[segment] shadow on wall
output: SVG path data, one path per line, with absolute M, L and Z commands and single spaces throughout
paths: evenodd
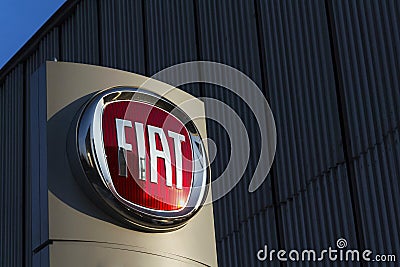
M 86 178 L 82 170 L 75 170 L 78 166 L 72 166 L 67 153 L 68 149 L 74 150 L 72 146 L 75 144 L 68 142 L 70 128 L 75 126 L 76 115 L 84 104 L 93 95 L 88 95 L 77 100 L 65 107 L 47 121 L 47 135 L 48 157 L 48 182 L 49 190 L 59 199 L 74 209 L 92 217 L 118 225 L 122 227 L 127 227 L 111 217 L 99 206 L 94 203 L 96 198 L 90 195 L 90 190 L 85 190 Z

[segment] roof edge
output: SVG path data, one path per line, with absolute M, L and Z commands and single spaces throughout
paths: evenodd
M 45 35 L 50 32 L 50 30 L 62 23 L 65 18 L 70 15 L 75 7 L 81 0 L 67 0 L 63 5 L 59 7 L 55 13 L 35 32 L 32 37 L 28 39 L 25 43 L 7 62 L 0 70 L 0 84 L 2 84 L 9 73 L 19 64 L 31 55 Z

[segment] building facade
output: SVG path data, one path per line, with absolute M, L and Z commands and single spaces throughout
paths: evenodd
M 31 184 L 29 164 L 33 160 L 29 149 L 35 141 L 25 136 L 31 122 L 28 112 L 31 96 L 30 87 L 32 75 L 47 59 L 104 66 L 150 76 L 167 67 L 189 61 L 212 61 L 227 64 L 243 72 L 255 82 L 268 100 L 275 118 L 278 144 L 274 163 L 268 177 L 259 189 L 252 193 L 247 191 L 260 152 L 258 145 L 261 134 L 248 106 L 234 95 L 209 84 L 191 84 L 180 87 L 195 96 L 215 98 L 227 103 L 239 114 L 250 134 L 250 159 L 242 178 L 232 191 L 214 204 L 214 224 L 219 266 L 255 266 L 268 264 L 257 259 L 257 252 L 266 245 L 272 248 L 299 249 L 313 248 L 319 250 L 335 244 L 340 237 L 346 239 L 349 247 L 400 255 L 400 166 L 400 79 L 400 3 L 394 0 L 376 1 L 236 1 L 68 0 L 0 71 L 0 113 L 1 151 L 0 258 L 1 266 L 30 266 L 32 259 L 31 235 Z M 224 129 L 211 121 L 207 125 L 208 136 L 217 144 L 218 153 L 211 166 L 213 175 L 217 176 L 223 172 L 230 157 L 228 149 L 231 145 Z M 223 112 L 206 106 L 206 112 Z M 285 264 L 276 260 L 271 263 L 279 267 Z M 355 261 L 354 266 L 364 265 Z M 333 263 L 341 266 L 349 263 Z

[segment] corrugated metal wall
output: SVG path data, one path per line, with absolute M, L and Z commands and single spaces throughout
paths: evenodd
M 144 37 L 143 21 L 144 17 L 143 14 L 142 2 L 138 0 L 126 1 L 116 1 L 100 0 L 96 9 L 97 9 L 99 36 L 100 55 L 99 60 L 103 66 L 125 70 L 141 74 L 145 74 L 146 65 L 145 64 L 145 46 L 143 41 Z
M 280 246 L 284 248 L 314 248 L 319 251 L 330 246 L 334 247 L 338 238 L 345 237 L 350 244 L 357 246 L 351 199 L 341 139 L 340 124 L 335 83 L 330 48 L 329 34 L 324 1 L 278 1 L 260 1 L 261 22 L 264 57 L 271 106 L 277 124 L 278 142 L 276 157 L 274 165 L 278 187 L 278 207 L 282 220 L 278 225 L 280 232 Z
M 0 219 L 0 266 L 23 266 L 23 260 L 24 244 L 23 240 L 25 231 L 23 227 L 24 217 L 24 134 L 24 84 L 23 69 L 21 63 L 8 74 L 6 79 L 0 87 L 0 145 L 1 149 L 0 154 Z
M 217 98 L 229 104 L 243 120 L 250 134 L 251 157 L 243 178 L 227 196 L 215 203 L 214 210 L 219 266 L 251 266 L 262 265 L 256 258 L 256 252 L 266 244 L 271 248 L 313 248 L 318 249 L 334 246 L 338 237 L 346 238 L 351 248 L 370 248 L 377 253 L 395 253 L 400 251 L 399 237 L 400 205 L 399 197 L 400 157 L 399 133 L 400 111 L 399 65 L 400 59 L 400 7 L 398 1 L 341 1 L 325 0 L 282 1 L 278 0 L 232 1 L 85 0 L 68 2 L 17 56 L 0 71 L 1 117 L 1 232 L 0 260 L 3 266 L 20 266 L 25 238 L 22 233 L 24 228 L 23 195 L 25 191 L 23 176 L 24 91 L 30 83 L 30 75 L 46 60 L 54 59 L 107 66 L 150 76 L 170 65 L 195 60 L 209 60 L 227 64 L 245 73 L 260 87 L 269 101 L 277 126 L 278 142 L 275 162 L 268 178 L 256 192 L 248 194 L 247 189 L 259 155 L 260 134 L 256 122 L 247 105 L 234 95 L 214 85 L 200 84 L 184 85 L 183 89 L 197 96 Z M 226 147 L 230 145 L 227 135 L 221 126 L 210 121 L 208 125 L 209 137 L 217 142 L 219 154 L 212 166 L 212 173 L 219 176 L 223 172 L 230 157 Z M 227 115 L 211 104 L 207 106 L 207 113 L 228 119 Z M 177 73 L 177 77 L 187 74 Z
M 220 266 L 256 266 L 257 260 L 254 253 L 266 243 L 277 247 L 277 234 L 275 224 L 275 216 L 271 191 L 271 175 L 267 178 L 260 189 L 252 194 L 248 193 L 248 186 L 256 166 L 259 153 L 260 134 L 258 130 L 258 124 L 247 105 L 234 94 L 214 85 L 204 85 L 203 96 L 214 98 L 229 104 L 241 118 L 248 131 L 251 151 L 249 162 L 242 179 L 224 198 L 214 203 L 215 224 L 218 256 Z M 241 1 L 210 1 L 196 1 L 196 9 L 198 13 L 198 27 L 200 59 L 219 62 L 234 67 L 248 75 L 261 88 L 265 88 L 262 82 L 262 78 L 260 56 L 258 48 L 257 25 L 254 2 Z M 218 144 L 218 154 L 216 162 L 212 166 L 213 176 L 218 177 L 224 170 L 230 158 L 230 151 L 225 149 L 231 145 L 239 151 L 244 150 L 243 143 L 236 143 L 230 144 L 229 138 L 222 128 L 215 124 L 209 123 L 208 132 L 210 138 Z M 206 106 L 206 113 L 221 118 L 226 123 L 230 124 L 230 116 L 214 106 Z M 244 81 L 235 81 L 237 88 L 250 88 Z M 234 169 L 233 178 L 239 174 L 241 169 Z M 244 90 L 247 96 L 253 92 Z M 232 164 L 241 166 L 239 161 Z M 230 79 L 230 77 L 218 77 L 222 79 Z M 205 75 L 216 75 L 210 72 Z
M 353 178 L 356 192 L 358 196 L 357 203 L 361 225 L 357 226 L 360 231 L 361 246 L 367 247 L 378 253 L 400 253 L 400 238 L 398 234 L 400 227 L 400 177 L 399 136 L 400 114 L 400 78 L 399 74 L 400 50 L 400 3 L 396 1 L 332 1 L 333 16 L 337 40 L 336 47 L 339 60 L 337 67 L 340 77 L 339 88 L 343 93 L 343 102 L 346 112 L 344 121 L 348 136 L 349 164 L 354 169 Z

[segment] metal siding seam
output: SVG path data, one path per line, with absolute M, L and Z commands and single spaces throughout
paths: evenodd
M 22 239 L 19 234 L 22 230 L 22 226 L 20 202 L 18 195 L 21 188 L 18 188 L 21 177 L 18 174 L 19 170 L 18 161 L 20 154 L 17 150 L 18 142 L 18 133 L 19 129 L 16 125 L 21 122 L 17 119 L 19 106 L 18 101 L 20 86 L 19 77 L 20 79 L 20 66 L 17 65 L 9 74 L 4 81 L 0 88 L 1 107 L 2 111 L 1 120 L 1 146 L 3 149 L 1 153 L 1 193 L 2 199 L 0 207 L 0 213 L 2 217 L 0 233 L 1 237 L 0 245 L 1 264 L 8 266 L 21 265 L 22 255 L 20 255 L 22 248 Z
M 237 36 L 242 36 L 241 28 L 249 22 L 246 21 L 245 23 L 241 22 L 243 16 L 247 17 L 242 8 L 241 3 L 223 3 L 219 2 L 207 3 L 202 2 L 199 8 L 200 12 L 200 20 L 204 20 L 204 23 L 198 23 L 203 26 L 201 31 L 203 40 L 208 40 L 208 46 L 204 44 L 207 48 L 201 51 L 204 55 L 204 59 L 216 60 L 222 58 L 231 60 L 226 63 L 242 66 L 239 68 L 243 70 L 243 65 L 239 65 L 241 61 L 245 65 L 246 59 L 235 51 L 243 51 L 242 44 L 236 40 Z M 238 209 L 227 222 L 228 232 L 235 232 L 239 226 L 237 222 L 232 223 L 231 219 L 238 220 L 243 217 L 243 214 L 252 214 L 245 210 Z M 237 201 L 239 196 L 245 194 L 245 184 L 243 180 L 230 194 L 225 197 L 224 202 Z M 250 206 L 253 213 L 266 203 L 259 203 L 255 198 L 251 198 Z M 230 98 L 229 94 L 209 91 L 206 89 L 210 95 L 224 100 Z M 217 40 L 222 36 L 227 36 L 229 42 L 221 42 Z M 239 203 L 233 203 L 232 208 L 228 203 L 227 208 L 231 210 L 233 207 L 239 207 Z M 240 106 L 234 108 L 243 113 L 246 109 Z M 247 70 L 255 70 L 254 66 L 250 65 Z M 228 43 L 234 41 L 235 49 Z M 230 103 L 238 104 L 237 99 Z M 228 13 L 221 12 L 220 10 L 227 10 Z M 243 36 L 250 33 L 245 31 Z M 220 114 L 225 118 L 227 114 Z M 230 24 L 229 21 L 233 18 L 235 18 Z M 208 23 L 210 23 L 215 26 L 209 26 Z M 211 6 L 216 4 L 216 8 Z M 202 13 L 206 9 L 206 14 Z M 228 158 L 229 154 L 224 157 Z M 249 173 L 248 169 L 245 174 Z M 216 215 L 219 212 L 215 211 Z M 254 149 L 254 143 L 252 148 Z M 237 23 L 235 28 L 235 23 Z M 214 49 L 216 47 L 219 49 Z M 225 218 L 230 218 L 225 216 Z
M 306 71 L 307 82 L 312 86 L 309 87 L 310 93 L 311 103 L 311 107 L 310 111 L 311 111 L 310 117 L 313 125 L 318 125 L 312 132 L 316 132 L 313 138 L 311 135 L 311 139 L 316 139 L 316 143 L 314 144 L 316 148 L 314 156 L 316 158 L 312 159 L 318 163 L 313 166 L 314 175 L 324 168 L 322 161 L 322 155 L 321 135 L 320 130 L 321 126 L 319 124 L 320 120 L 318 112 L 314 109 L 318 104 L 316 98 L 317 98 L 316 94 L 319 90 L 314 87 L 314 80 L 312 74 L 315 69 L 311 71 Z M 310 45 L 305 46 L 306 62 L 306 66 L 313 66 L 312 61 L 313 54 L 310 47 L 314 45 L 311 39 L 313 34 L 309 33 L 309 30 L 305 30 L 305 42 Z M 301 17 L 306 21 L 307 14 Z M 306 25 L 307 21 L 302 22 Z M 300 9 L 305 8 L 301 6 Z M 301 10 L 305 13 L 305 10 Z
M 275 113 L 282 114 L 279 121 L 282 125 L 277 125 L 277 131 L 281 133 L 282 135 L 278 137 L 282 144 L 286 143 L 289 138 L 288 135 L 288 128 L 286 123 L 284 124 L 282 123 L 287 121 L 287 112 L 285 108 L 280 105 L 281 109 L 275 111 Z M 279 183 L 279 195 L 281 200 L 287 196 L 293 194 L 294 190 L 291 182 L 284 184 L 284 181 L 278 179 Z M 274 27 L 272 31 L 275 35 L 272 40 L 276 40 L 274 48 L 281 47 L 279 42 L 279 38 L 277 34 L 283 31 L 279 31 L 276 24 L 278 20 L 276 16 L 279 15 L 275 10 L 274 5 L 270 6 L 271 10 L 271 18 L 274 23 Z M 278 75 L 274 76 L 277 81 L 277 91 L 277 95 L 281 98 L 276 99 L 272 105 L 275 103 L 284 103 L 284 97 L 286 88 L 282 85 L 281 73 Z M 290 155 L 289 146 L 285 145 L 281 145 L 281 150 L 277 151 L 282 158 L 280 158 L 279 162 L 286 162 L 283 155 Z M 289 168 L 284 168 L 281 177 L 293 177 L 291 170 L 291 166 L 287 167 Z M 282 64 L 278 57 L 276 60 L 277 68 L 275 69 L 282 70 L 281 64 Z M 278 168 L 278 160 L 276 166 Z M 271 88 L 272 91 L 276 88 Z M 277 52 L 277 56 L 279 55 Z M 290 109 L 291 107 L 287 107 Z
M 330 101 L 326 104 L 329 99 L 327 100 L 322 97 L 322 92 L 314 89 L 313 91 L 308 92 L 307 88 L 304 93 L 300 91 L 294 91 L 293 96 L 289 90 L 281 101 L 279 100 L 271 101 L 273 106 L 278 105 L 277 101 L 284 103 L 291 99 L 293 104 L 293 110 L 288 113 L 305 113 L 303 112 L 295 112 L 300 109 L 296 100 L 299 99 L 299 95 L 303 94 L 304 102 L 301 102 L 305 108 L 311 107 L 308 112 L 307 117 L 312 119 L 307 121 L 304 117 L 301 119 L 302 123 L 298 124 L 306 129 L 311 129 L 311 127 L 304 125 L 304 122 L 315 120 L 314 126 L 318 136 L 321 136 L 321 140 L 316 139 L 315 145 L 312 143 L 314 138 L 308 133 L 303 135 L 308 138 L 306 138 L 305 142 L 311 141 L 310 144 L 303 146 L 308 149 L 318 148 L 311 153 L 312 157 L 304 161 L 304 163 L 297 166 L 294 164 L 292 168 L 285 165 L 286 166 L 279 171 L 278 169 L 279 177 L 281 174 L 283 179 L 289 179 L 300 174 L 304 175 L 302 178 L 301 183 L 295 182 L 294 184 L 291 180 L 279 182 L 283 185 L 278 188 L 281 190 L 293 185 L 295 187 L 290 191 L 295 192 L 294 188 L 298 188 L 300 184 L 305 184 L 306 180 L 312 178 L 314 173 L 319 172 L 322 170 L 334 167 L 341 159 L 340 153 L 336 153 L 335 157 L 329 158 L 325 151 L 326 149 L 322 147 L 322 143 L 326 143 L 331 147 L 338 147 L 337 151 L 340 151 L 340 145 L 338 144 L 339 138 L 335 135 L 329 136 L 328 134 L 330 133 L 327 129 L 335 127 L 331 124 L 333 120 L 330 114 L 334 112 L 331 111 L 335 111 L 334 101 Z M 320 51 L 321 47 L 314 35 L 309 29 L 315 29 L 311 26 L 316 23 L 310 19 L 303 22 L 294 23 L 300 29 L 296 32 L 300 32 L 304 31 L 302 27 L 307 27 L 305 30 L 305 39 L 300 39 L 303 36 L 299 35 L 297 38 L 301 40 L 299 51 L 305 51 L 306 57 L 302 57 L 302 53 L 300 53 L 300 62 L 305 65 L 307 61 L 307 66 L 311 66 L 311 71 L 305 72 L 301 75 L 297 75 L 297 77 L 306 77 L 308 78 L 299 80 L 306 85 L 301 86 L 306 89 L 308 83 L 315 87 L 321 87 L 322 81 L 314 79 L 320 75 L 313 76 L 313 70 L 318 74 L 318 69 L 321 64 L 325 66 L 321 61 L 316 62 L 311 54 L 310 50 L 316 51 Z M 282 7 L 270 5 L 271 11 L 268 12 L 272 21 L 280 21 L 274 17 L 277 14 L 281 14 L 281 20 L 285 21 L 282 27 L 290 27 L 293 23 L 288 21 L 287 17 L 293 18 L 293 17 L 297 18 L 300 15 L 293 15 L 293 12 L 297 12 L 297 10 L 301 10 L 301 13 L 307 13 L 309 14 L 308 18 L 313 18 L 312 14 L 319 11 L 312 11 L 309 4 L 306 9 L 298 8 L 291 8 L 291 13 L 286 13 L 285 10 L 290 8 L 286 5 L 282 3 Z M 293 63 L 292 59 L 299 58 L 291 55 L 296 48 L 293 44 L 292 48 L 281 52 L 285 57 L 285 53 L 287 58 L 283 63 L 284 65 L 287 59 L 290 67 Z M 293 141 L 292 147 L 302 135 L 290 132 L 284 134 L 292 138 L 285 138 L 285 140 Z M 294 126 L 300 120 L 295 114 L 292 116 L 286 115 L 287 119 L 285 121 L 289 122 L 292 121 Z M 310 166 L 304 170 L 302 166 L 306 166 L 307 162 L 314 162 L 313 158 L 316 159 L 324 159 L 314 166 Z M 302 153 L 300 148 L 299 151 L 292 153 L 294 159 L 301 158 Z M 285 200 L 287 196 L 294 195 L 289 193 L 283 194 L 280 190 L 280 196 L 283 201 Z M 278 76 L 275 72 L 271 77 L 271 86 L 275 85 L 274 81 Z M 301 46 L 303 42 L 312 44 L 309 49 L 307 49 Z M 277 118 L 286 110 L 282 109 L 282 111 L 273 111 Z M 286 35 L 286 42 L 281 41 L 281 44 L 288 42 L 293 38 L 289 35 Z M 317 113 L 321 115 L 320 119 L 315 119 L 314 114 Z M 277 162 L 283 162 L 287 163 L 292 162 L 287 160 L 277 160 Z M 281 156 L 278 145 L 277 157 Z M 271 66 L 268 70 L 272 73 L 274 67 Z M 286 80 L 284 84 L 290 84 L 290 80 Z M 278 125 L 278 133 L 279 135 L 279 129 L 286 131 Z M 294 72 L 290 70 L 290 77 L 292 77 Z M 336 125 L 338 125 L 338 117 L 335 118 Z M 274 54 L 270 52 L 272 60 L 274 58 Z M 277 38 L 270 37 L 270 40 L 277 40 Z M 278 67 L 280 62 L 281 61 L 276 60 Z M 271 10 L 278 7 L 278 11 Z M 324 73 L 323 77 L 328 77 L 328 75 Z M 316 157 L 319 153 L 323 157 Z M 278 118 L 277 123 L 283 120 Z M 311 33 L 307 38 L 307 32 Z M 282 140 L 283 137 L 279 138 L 278 136 L 278 140 Z M 286 147 L 286 143 L 281 145 Z M 310 155 L 310 153 L 304 153 L 306 155 Z M 277 32 L 278 31 L 274 30 L 270 32 Z M 279 32 L 285 32 L 283 29 Z M 290 153 L 285 153 L 286 155 L 290 155 Z M 293 201 L 298 200 L 295 197 Z M 289 175 L 285 173 L 289 171 Z M 333 92 L 333 89 L 328 91 Z M 278 48 L 282 46 L 277 45 Z M 284 77 L 285 73 L 281 75 Z M 285 107 L 288 109 L 292 107 Z M 292 14 L 289 16 L 286 14 Z M 328 70 L 330 68 L 324 68 Z M 310 239 L 313 239 L 312 235 Z M 320 153 L 324 152 L 324 154 Z
M 24 87 L 23 82 L 25 78 L 28 82 L 30 77 L 23 77 L 24 73 L 20 63 L 9 73 L 6 79 L 7 88 L 4 88 L 4 99 L 9 98 L 13 100 L 4 103 L 3 107 L 8 107 L 8 111 L 2 114 L 8 114 L 9 118 L 4 117 L 2 123 L 7 123 L 2 128 L 6 130 L 7 134 L 5 135 L 4 142 L 7 142 L 1 147 L 5 148 L 2 153 L 7 153 L 10 163 L 6 163 L 6 172 L 3 177 L 13 177 L 12 181 L 2 188 L 7 189 L 4 195 L 8 200 L 11 210 L 4 217 L 7 223 L 8 227 L 6 238 L 2 240 L 9 242 L 7 256 L 4 256 L 6 265 L 15 266 L 21 264 L 24 257 L 21 253 L 24 253 L 22 236 L 24 225 L 22 219 L 23 216 L 21 207 L 24 198 L 20 196 L 24 192 L 22 180 L 22 168 L 23 161 L 22 144 L 23 144 L 22 137 L 23 119 L 22 111 L 23 113 L 22 103 Z M 41 58 L 49 59 L 50 55 L 55 56 L 57 52 L 54 47 L 55 41 L 54 37 L 57 37 L 57 30 L 53 31 L 40 42 L 37 49 Z M 33 60 L 28 60 L 31 71 L 37 65 L 37 52 L 32 55 Z M 8 162 L 4 158 L 3 162 Z
M 144 55 L 144 45 L 139 40 L 143 37 L 142 12 L 142 5 L 141 1 L 114 1 L 98 0 L 98 14 L 97 16 L 99 28 L 98 32 L 100 57 L 102 61 L 101 64 L 104 66 L 116 68 L 142 74 L 145 72 Z
M 25 61 L 21 63 L 22 65 L 22 73 L 23 85 L 21 91 L 21 112 L 20 117 L 22 126 L 20 134 L 21 134 L 22 147 L 21 162 L 22 175 L 21 180 L 21 187 L 23 188 L 22 205 L 23 205 L 22 212 L 23 212 L 22 219 L 24 224 L 22 233 L 23 243 L 23 266 L 32 266 L 32 258 L 31 235 L 30 228 L 31 230 L 30 202 L 31 198 L 30 191 L 29 170 L 29 166 L 28 162 L 29 158 L 29 147 L 28 138 L 26 134 L 29 128 L 29 117 L 27 113 L 29 100 L 29 87 L 27 81 L 27 62 Z
M 299 46 L 295 45 L 299 42 L 298 37 L 295 33 L 296 32 L 295 25 L 299 25 L 293 20 L 299 17 L 298 12 L 298 8 L 291 4 L 283 6 L 285 23 L 284 27 L 287 34 L 287 42 L 289 45 L 287 58 L 290 71 L 290 75 L 285 83 L 293 92 L 293 97 L 290 98 L 291 105 L 295 106 L 293 121 L 294 127 L 289 129 L 299 129 L 299 131 L 294 131 L 295 138 L 293 146 L 297 148 L 295 157 L 299 159 L 299 161 L 295 161 L 295 174 L 293 178 L 295 181 L 294 188 L 301 188 L 306 184 L 307 168 L 308 167 L 301 163 L 306 159 L 309 154 L 305 152 L 309 147 L 306 142 L 307 141 L 305 129 L 308 127 L 303 127 L 301 123 L 307 122 L 305 117 L 303 102 L 304 94 L 301 90 L 297 90 L 297 85 L 302 83 L 302 78 L 304 75 L 300 74 L 301 69 L 297 67 L 299 64 L 298 57 L 294 56 L 298 53 Z M 296 140 L 306 140 L 298 144 Z
M 331 2 L 328 0 L 325 2 L 329 29 L 332 57 L 334 65 L 335 82 L 337 90 L 337 100 L 342 133 L 343 145 L 346 162 L 351 196 L 352 210 L 353 210 L 356 227 L 357 244 L 359 249 L 365 248 L 365 242 L 362 229 L 361 228 L 361 216 L 359 200 L 360 193 L 358 191 L 356 183 L 355 168 L 351 161 L 350 162 L 353 149 L 352 142 L 351 133 L 349 121 L 347 117 L 348 107 L 345 99 L 346 96 L 344 92 L 343 70 L 342 70 L 343 58 L 339 57 L 340 43 L 338 29 L 336 22 L 336 10 Z
M 279 94 L 272 89 L 277 87 L 277 76 L 275 72 L 276 68 L 271 64 L 276 60 L 270 60 L 275 58 L 275 53 L 270 53 L 268 58 L 266 62 L 267 66 L 267 71 L 273 74 L 269 76 L 269 88 L 271 108 L 274 114 L 277 128 L 277 140 L 282 140 L 282 132 L 281 127 L 282 117 L 281 119 L 282 113 L 280 112 L 281 108 L 280 105 L 281 101 L 278 100 Z M 260 15 L 262 20 L 263 17 L 269 20 L 267 21 L 264 20 L 263 26 L 266 24 L 264 31 L 268 33 L 268 40 L 273 40 L 274 39 L 271 35 L 271 33 L 277 33 L 270 26 L 274 21 L 273 19 L 270 23 L 269 19 L 275 16 L 275 12 L 272 12 L 271 16 L 267 15 Z M 278 144 L 275 158 L 275 162 L 278 162 L 283 162 L 283 154 L 282 150 L 284 147 Z M 275 47 L 271 41 L 268 41 L 264 46 L 268 51 L 272 51 Z M 261 1 L 261 6 L 260 4 L 261 12 L 263 9 L 265 13 L 269 14 L 268 5 L 266 5 L 264 1 Z M 276 167 L 276 163 L 275 163 L 274 167 L 276 171 L 276 176 L 279 177 L 281 173 L 280 169 Z M 283 194 L 287 196 L 287 194 L 282 187 L 279 187 L 279 196 Z
M 297 116 L 298 112 L 297 109 L 296 92 L 294 88 L 290 78 L 292 69 L 290 68 L 291 64 L 291 56 L 290 58 L 291 50 L 289 46 L 284 50 L 282 50 L 283 54 L 282 65 L 283 73 L 282 78 L 282 84 L 285 84 L 284 89 L 287 94 L 288 105 L 286 105 L 287 111 L 286 113 L 287 117 L 285 121 L 287 122 L 288 135 L 287 139 L 285 143 L 288 144 L 288 149 L 290 149 L 290 153 L 296 158 L 298 158 L 298 148 L 296 145 L 296 137 L 297 131 L 292 131 L 288 129 L 296 129 L 295 124 L 297 120 Z M 284 7 L 281 8 L 280 4 L 284 5 L 284 2 L 282 2 L 276 6 L 278 15 L 280 14 L 278 25 L 278 32 L 280 35 L 280 46 L 289 43 L 288 38 L 289 38 L 285 33 L 287 32 L 282 29 L 287 27 L 286 23 L 287 15 L 284 11 Z M 299 180 L 297 161 L 292 161 L 289 167 L 290 171 L 290 175 L 289 186 L 292 194 L 294 193 L 299 184 L 298 178 Z
M 147 22 L 146 33 L 148 37 L 148 50 L 147 55 L 149 63 L 149 75 L 154 74 L 164 68 L 175 64 L 193 60 L 197 58 L 196 40 L 193 17 L 194 8 L 192 2 L 182 1 L 165 2 L 153 1 L 149 1 L 145 8 Z M 198 84 L 180 86 L 181 89 L 193 94 L 198 94 Z M 174 78 L 180 80 L 189 74 L 183 73 L 175 73 Z
M 338 35 L 342 38 L 343 48 L 339 50 L 344 61 L 348 60 L 345 47 L 350 47 L 353 64 L 342 64 L 343 71 L 347 77 L 344 86 L 347 96 L 347 105 L 354 111 L 346 114 L 354 123 L 350 123 L 351 137 L 354 144 L 352 154 L 357 173 L 357 185 L 361 193 L 360 204 L 363 216 L 364 234 L 368 246 L 373 246 L 377 249 L 383 250 L 387 247 L 399 248 L 399 241 L 393 237 L 393 231 L 397 231 L 395 226 L 391 231 L 387 221 L 393 221 L 392 217 L 398 217 L 398 210 L 390 204 L 387 199 L 392 197 L 391 189 L 398 189 L 398 183 L 391 181 L 390 174 L 386 170 L 393 154 L 386 154 L 386 145 L 389 141 L 394 130 L 398 128 L 400 99 L 398 75 L 395 74 L 398 66 L 399 52 L 396 48 L 399 38 L 398 12 L 393 1 L 382 1 L 378 3 L 368 2 L 335 3 L 335 12 L 336 20 L 339 24 L 346 17 L 349 26 L 345 28 L 341 25 L 338 29 Z
M 23 66 L 19 63 L 17 68 L 18 74 L 17 78 L 18 84 L 17 88 L 14 93 L 15 107 L 15 111 L 13 115 L 15 116 L 15 126 L 16 132 L 14 135 L 16 142 L 14 142 L 14 149 L 15 153 L 17 153 L 15 161 L 16 173 L 17 178 L 15 183 L 17 203 L 16 207 L 17 217 L 17 223 L 18 227 L 16 239 L 19 240 L 16 255 L 16 265 L 23 265 L 24 254 L 24 250 L 23 243 L 24 245 L 23 235 L 22 235 L 24 226 L 23 215 L 23 179 L 22 172 L 23 168 L 22 166 L 24 161 L 23 156 L 23 146 L 22 148 L 23 141 L 23 137 L 21 133 L 23 129 L 23 116 L 22 118 L 23 109 L 21 101 L 23 98 Z

